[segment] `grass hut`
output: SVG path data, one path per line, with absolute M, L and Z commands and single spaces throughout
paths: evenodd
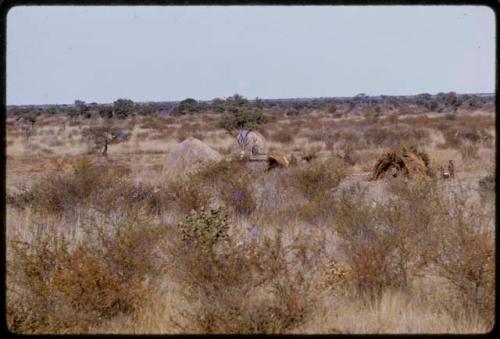
M 222 156 L 217 152 L 201 141 L 191 137 L 174 146 L 170 152 L 166 155 L 162 174 L 166 180 L 170 180 L 186 176 L 195 172 L 208 164 L 222 160 Z

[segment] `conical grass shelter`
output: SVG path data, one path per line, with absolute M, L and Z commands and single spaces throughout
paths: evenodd
M 191 137 L 174 146 L 165 158 L 162 174 L 165 180 L 172 180 L 184 177 L 197 171 L 201 168 L 215 162 L 222 160 L 222 156 L 217 152 L 201 141 Z

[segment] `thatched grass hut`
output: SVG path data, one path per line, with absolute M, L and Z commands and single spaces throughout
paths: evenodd
M 191 137 L 174 146 L 165 158 L 162 174 L 165 179 L 169 180 L 186 176 L 195 172 L 208 164 L 222 160 L 222 156 L 217 152 L 201 141 Z
M 430 161 L 427 153 L 420 151 L 414 147 L 402 147 L 402 148 L 389 151 L 381 156 L 374 167 L 370 180 L 376 180 L 388 177 L 396 177 L 400 176 L 413 177 L 419 176 L 430 177 L 434 176 L 430 165 Z

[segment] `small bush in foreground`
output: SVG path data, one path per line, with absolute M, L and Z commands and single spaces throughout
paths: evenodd
M 106 227 L 93 225 L 87 229 L 84 238 L 77 242 L 57 233 L 54 227 L 38 228 L 33 240 L 29 242 L 16 239 L 8 243 L 12 258 L 8 263 L 8 277 L 12 280 L 14 288 L 8 297 L 7 322 L 10 330 L 17 333 L 76 333 L 84 331 L 106 319 L 110 319 L 120 313 L 130 313 L 137 309 L 147 291 L 146 279 L 159 272 L 159 266 L 154 264 L 153 255 L 154 244 L 161 235 L 162 228 L 153 227 L 138 220 L 127 219 L 117 224 L 106 223 Z
M 480 204 L 468 201 L 466 192 L 458 190 L 449 192 L 439 189 L 438 182 L 433 180 L 414 181 L 399 179 L 394 181 L 390 190 L 393 196 L 383 203 L 368 200 L 365 191 L 355 186 L 341 192 L 334 207 L 336 231 L 342 240 L 341 248 L 352 271 L 352 279 L 360 294 L 371 299 L 379 299 L 384 291 L 388 289 L 408 290 L 412 278 L 430 273 L 447 280 L 450 285 L 450 291 L 454 293 L 461 309 L 465 309 L 470 314 L 479 314 L 488 322 L 492 322 L 494 299 L 494 229 L 491 221 Z
M 188 305 L 182 312 L 189 323 L 188 327 L 177 324 L 184 332 L 212 334 L 285 333 L 302 324 L 307 320 L 313 310 L 317 299 L 313 290 L 312 273 L 316 270 L 320 255 L 320 246 L 308 246 L 305 242 L 284 248 L 280 235 L 274 239 L 266 238 L 261 241 L 242 244 L 238 244 L 230 237 L 202 251 L 178 237 L 172 236 L 168 251 L 171 264 L 169 270 L 171 277 L 185 287 L 184 297 Z M 307 239 L 311 244 L 315 244 L 314 239 Z

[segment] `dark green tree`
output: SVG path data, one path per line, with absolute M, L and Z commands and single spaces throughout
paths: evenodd
M 218 98 L 214 98 L 211 102 L 211 110 L 216 113 L 222 113 L 224 112 L 225 102 L 223 99 Z
M 179 105 L 174 108 L 173 113 L 175 115 L 183 115 L 196 113 L 200 111 L 201 110 L 201 106 L 200 105 L 195 99 L 191 98 L 187 98 L 179 103 Z
M 123 98 L 116 100 L 113 104 L 113 117 L 120 118 L 118 119 L 123 119 L 134 113 L 135 108 L 135 104 L 132 100 L 128 99 L 121 99 Z
M 262 112 L 262 111 L 245 107 L 233 106 L 224 111 L 219 120 L 218 125 L 219 127 L 223 128 L 232 134 L 235 131 L 243 129 L 250 130 L 254 129 L 258 126 L 267 122 L 268 120 Z
M 236 93 L 236 94 L 233 95 L 227 98 L 226 99 L 226 105 L 229 106 L 234 106 L 239 107 L 248 106 L 248 100 L 244 97 Z

